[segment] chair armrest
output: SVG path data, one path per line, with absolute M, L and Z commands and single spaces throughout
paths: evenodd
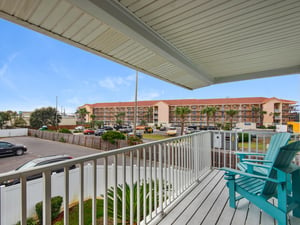
M 243 161 L 244 163 L 249 162 L 256 162 L 267 163 L 271 163 L 273 162 L 269 160 L 265 160 L 253 159 L 244 159 Z
M 271 169 L 272 167 L 267 165 L 254 163 L 250 162 L 244 162 L 244 164 L 245 164 L 252 167 L 258 167 L 262 168 Z
M 275 183 L 280 183 L 280 181 L 264 176 L 256 175 L 249 173 L 234 169 L 224 167 L 219 169 L 225 171 L 225 175 L 228 176 L 228 177 L 237 175 L 244 176 L 248 177 L 253 178 L 269 181 Z M 227 180 L 230 180 L 230 178 L 228 179 L 227 177 Z
M 234 154 L 238 155 L 239 157 L 239 155 L 244 156 L 248 155 L 257 156 L 264 156 L 267 154 L 263 153 L 258 153 L 244 152 L 235 152 Z

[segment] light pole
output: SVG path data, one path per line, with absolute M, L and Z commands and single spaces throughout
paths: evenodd
M 58 112 L 57 114 L 58 100 L 58 96 L 56 96 L 56 110 L 55 114 L 56 128 L 56 132 L 58 129 L 58 114 L 57 116 Z
M 137 101 L 138 85 L 138 72 L 136 69 L 136 80 L 135 95 L 135 100 L 134 115 L 134 123 L 133 132 L 135 136 L 136 134 L 136 130 L 137 114 Z

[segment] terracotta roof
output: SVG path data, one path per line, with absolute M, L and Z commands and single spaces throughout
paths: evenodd
M 160 102 L 163 102 L 169 105 L 212 105 L 233 104 L 262 104 L 274 99 L 278 101 L 278 102 L 282 102 L 292 104 L 296 104 L 296 101 L 282 99 L 274 98 L 276 97 L 271 98 L 261 97 L 249 97 L 245 98 L 230 98 L 208 99 L 190 99 L 160 100 L 138 101 L 138 106 L 152 106 Z M 80 108 L 85 106 L 89 106 L 94 108 L 101 107 L 132 107 L 134 106 L 134 102 L 108 102 L 106 103 L 105 103 L 86 104 L 78 108 Z

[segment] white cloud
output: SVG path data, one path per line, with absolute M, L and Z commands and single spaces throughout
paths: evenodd
M 78 97 L 74 97 L 69 99 L 68 98 L 67 103 L 68 103 L 76 105 L 79 105 L 81 101 L 80 100 Z
M 50 63 L 49 65 L 51 70 L 58 75 L 66 79 L 71 80 L 72 80 L 72 76 L 64 66 L 57 65 L 53 63 Z
M 158 91 L 143 91 L 144 92 L 140 92 L 138 95 L 138 100 L 151 100 L 158 99 L 161 95 L 162 94 Z
M 3 64 L 0 68 L 0 77 L 1 79 L 4 78 L 4 74 L 5 75 L 8 68 L 8 64 Z
M 115 91 L 120 89 L 120 87 L 126 87 L 130 86 L 130 84 L 134 81 L 135 81 L 134 77 L 131 75 L 130 75 L 126 77 L 106 77 L 105 79 L 101 80 L 98 82 L 100 87 L 101 87 Z

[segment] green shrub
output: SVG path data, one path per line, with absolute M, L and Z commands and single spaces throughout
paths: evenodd
M 69 129 L 65 128 L 60 128 L 59 131 L 59 133 L 72 133 Z
M 30 217 L 31 218 L 27 218 L 26 224 L 29 225 L 38 225 L 38 220 L 37 222 L 34 218 Z M 15 224 L 17 225 L 21 225 L 21 222 L 19 221 Z
M 110 143 L 115 144 L 116 142 L 116 140 L 123 140 L 125 139 L 125 135 L 119 132 L 115 131 L 109 131 L 105 132 L 102 136 L 102 139 L 106 141 L 109 141 Z
M 224 130 L 230 130 L 230 123 L 225 123 L 222 128 Z
M 243 142 L 241 141 L 245 142 L 248 142 L 249 140 L 249 134 L 247 133 L 238 133 L 238 142 Z
M 61 196 L 56 196 L 51 198 L 51 218 L 52 220 L 56 218 L 59 215 L 63 199 Z M 35 207 L 36 209 L 36 213 L 38 217 L 40 224 L 42 224 L 43 214 L 43 207 L 42 202 L 38 202 Z
M 59 140 L 59 142 L 65 143 L 66 142 L 65 138 L 61 137 Z
M 129 145 L 134 145 L 143 143 L 143 141 L 141 140 L 142 139 L 136 136 L 129 136 L 127 141 Z
M 74 130 L 73 133 L 82 133 L 82 131 L 78 130 Z

